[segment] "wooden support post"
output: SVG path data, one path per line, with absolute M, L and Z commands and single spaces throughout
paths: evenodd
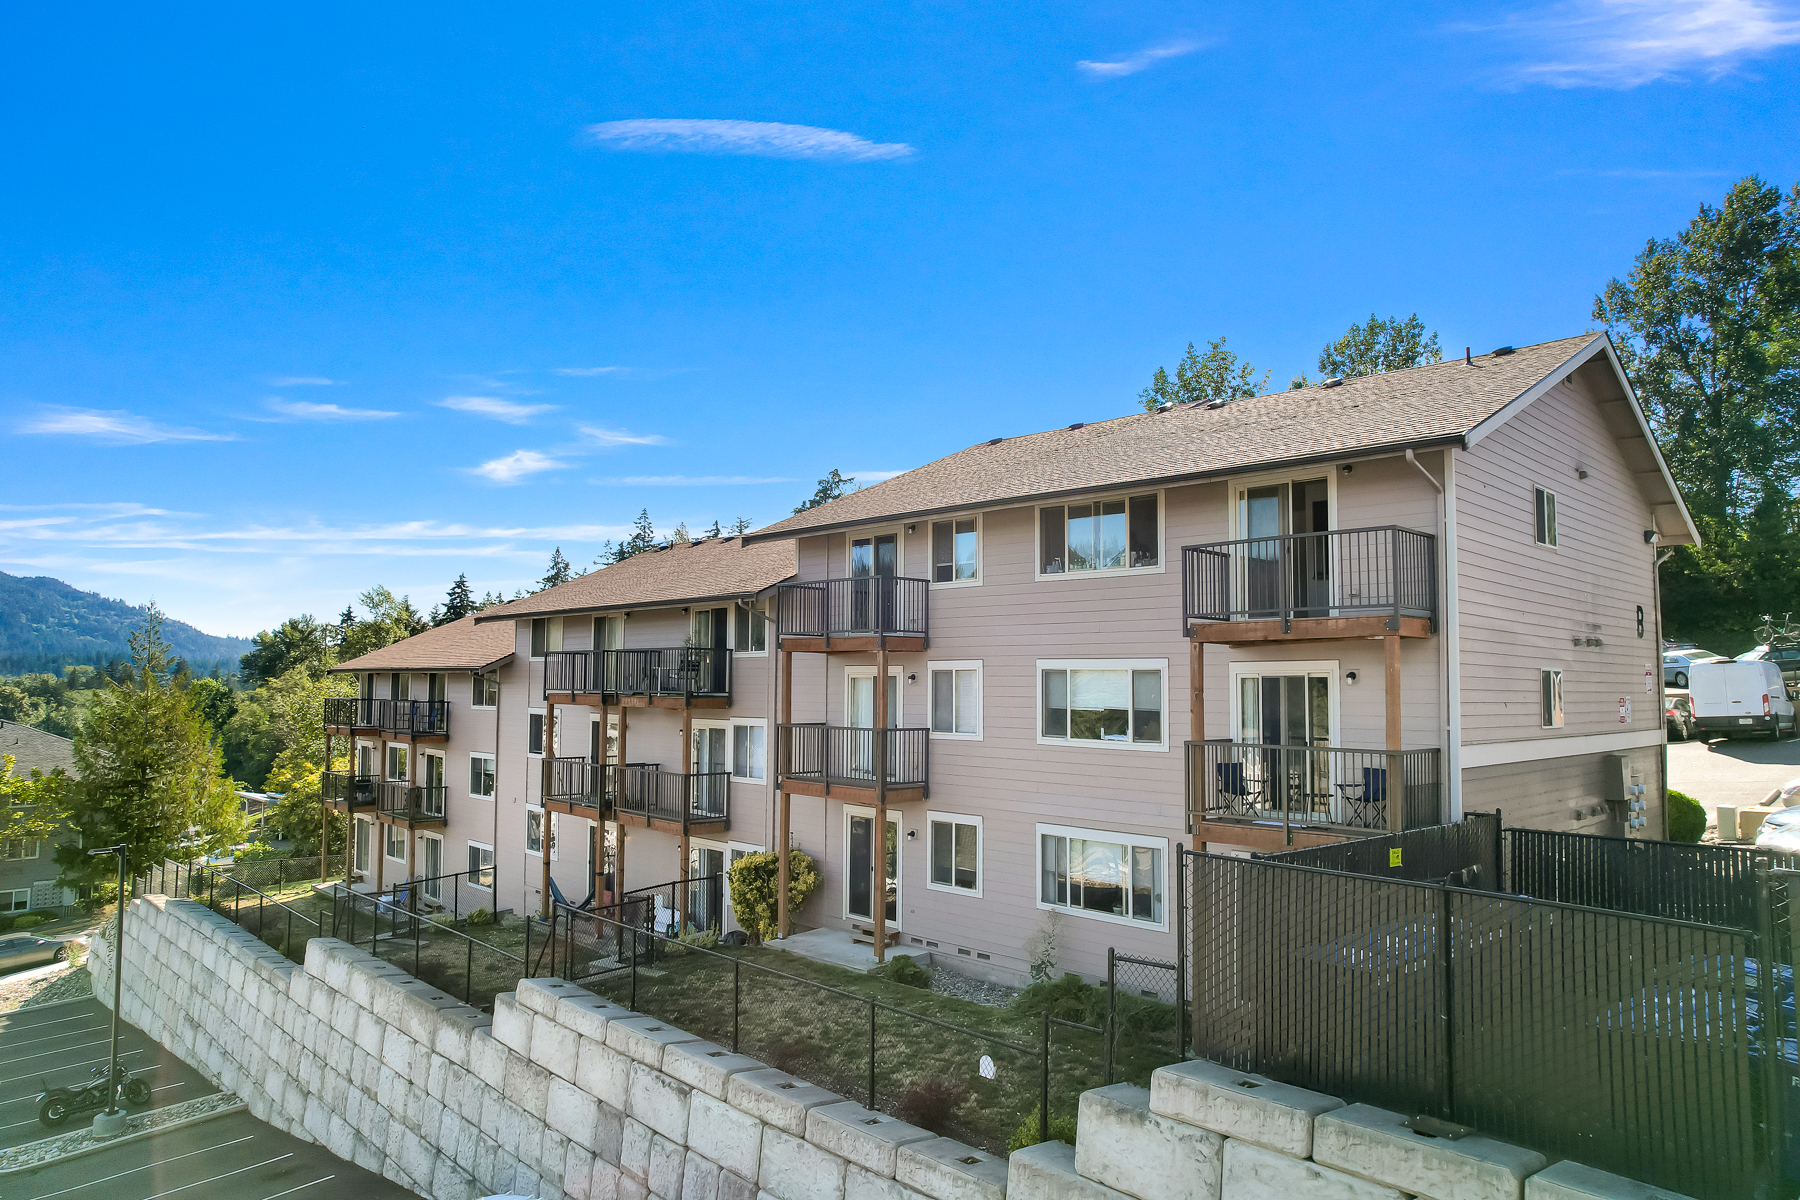
M 784 786 L 779 795 L 777 926 L 778 936 L 785 939 L 790 933 L 789 893 L 790 881 L 791 799 Z M 781 688 L 777 747 L 778 771 L 785 773 L 790 763 L 782 754 L 782 746 L 792 747 L 792 730 L 783 734 L 781 728 L 792 724 L 792 652 L 782 648 L 779 657 L 780 683 Z
M 888 771 L 887 740 L 889 713 L 887 698 L 888 652 L 884 643 L 877 652 L 877 669 L 874 684 L 875 716 L 872 746 L 876 784 L 872 863 L 874 882 L 872 909 L 875 959 L 879 964 L 885 961 L 886 938 L 887 856 L 886 828 L 887 824 L 886 789 Z
M 1401 701 L 1401 637 L 1397 634 L 1387 634 L 1384 639 L 1385 683 L 1386 747 L 1390 752 L 1386 760 L 1386 797 L 1387 825 L 1390 832 L 1400 832 L 1404 827 L 1404 782 L 1401 756 L 1397 752 L 1403 749 Z

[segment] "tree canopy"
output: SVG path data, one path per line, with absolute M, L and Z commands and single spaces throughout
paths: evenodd
M 15 776 L 15 757 L 9 754 L 0 757 L 0 843 L 19 841 L 36 841 L 48 839 L 61 830 L 68 813 L 68 779 L 60 769 L 47 775 L 35 768 L 28 776 Z
M 446 624 L 470 615 L 476 611 L 478 606 L 466 577 L 466 573 L 460 573 L 450 587 L 443 605 L 436 615 L 434 623 L 438 625 Z
M 276 630 L 260 632 L 253 637 L 255 648 L 241 657 L 240 668 L 243 684 L 252 687 L 265 680 L 275 678 L 301 665 L 322 674 L 335 660 L 331 643 L 337 627 L 319 622 L 310 615 L 304 614 L 285 620 Z
M 1383 319 L 1372 313 L 1366 323 L 1352 323 L 1347 332 L 1321 349 L 1317 364 L 1322 376 L 1346 379 L 1404 369 L 1442 361 L 1438 334 L 1434 331 L 1428 333 L 1417 313 L 1403 319 L 1396 317 Z M 1292 388 L 1306 387 L 1309 381 L 1303 372 L 1291 383 Z
M 1207 353 L 1199 354 L 1191 341 L 1172 378 L 1164 368 L 1158 367 L 1149 386 L 1140 392 L 1140 401 L 1145 411 L 1153 411 L 1163 404 L 1206 403 L 1222 402 L 1256 395 L 1267 386 L 1269 375 L 1265 371 L 1259 379 L 1255 368 L 1226 348 L 1226 337 L 1210 341 Z
M 538 581 L 538 590 L 545 590 L 570 581 L 575 576 L 570 564 L 557 545 L 554 549 L 544 577 Z
M 828 475 L 821 479 L 813 496 L 794 509 L 795 514 L 823 505 L 859 490 L 855 485 L 855 477 L 845 477 L 838 468 L 833 468 Z

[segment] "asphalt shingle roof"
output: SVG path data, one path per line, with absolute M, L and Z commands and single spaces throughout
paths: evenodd
M 1458 439 L 1605 335 L 1588 334 L 1519 348 L 1506 356 L 1484 355 L 1347 380 L 1342 385 L 1272 393 L 1214 408 L 1183 406 L 1159 413 L 1143 413 L 979 444 L 746 535 L 753 543 L 864 523 L 1023 502 L 1037 498 L 1202 478 L 1294 462 L 1445 443 Z
M 478 625 L 471 615 L 427 631 L 333 667 L 334 672 L 361 671 L 421 671 L 484 670 L 509 658 L 515 651 L 514 632 L 510 625 Z
M 637 555 L 534 595 L 483 610 L 473 619 L 483 624 L 520 617 L 668 606 L 753 596 L 796 574 L 798 554 L 792 541 L 776 541 L 747 546 L 742 538 L 732 537 L 678 544 Z
M 34 768 L 48 774 L 59 768 L 70 774 L 76 769 L 71 739 L 12 721 L 0 721 L 0 755 L 11 755 L 14 759 L 14 775 L 27 778 Z

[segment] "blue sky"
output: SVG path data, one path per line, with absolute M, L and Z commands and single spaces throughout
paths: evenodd
M 1281 386 L 1353 319 L 1417 311 L 1454 354 L 1588 329 L 1591 297 L 1652 236 L 1667 236 L 1745 172 L 1788 187 L 1800 176 L 1800 8 L 1761 0 L 1594 0 L 1506 5 L 856 4 L 825 5 L 470 5 L 15 9 L 0 57 L 6 187 L 0 193 L 0 412 L 9 468 L 0 506 L 0 571 L 53 575 L 223 633 L 247 634 L 300 610 L 326 617 L 374 582 L 434 603 L 457 573 L 506 593 L 538 577 L 554 543 L 581 565 L 646 506 L 659 529 L 784 516 L 833 467 L 871 480 L 984 439 L 1129 412 L 1154 367 L 1219 334 Z

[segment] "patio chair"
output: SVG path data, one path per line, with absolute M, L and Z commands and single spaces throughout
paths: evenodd
M 1361 771 L 1361 782 L 1337 785 L 1346 807 L 1348 825 L 1365 828 L 1386 828 L 1387 768 L 1363 767 Z
M 1261 794 L 1260 786 L 1247 779 L 1244 762 L 1221 762 L 1216 764 L 1218 794 L 1228 799 L 1230 812 L 1235 815 L 1250 815 L 1260 806 Z

